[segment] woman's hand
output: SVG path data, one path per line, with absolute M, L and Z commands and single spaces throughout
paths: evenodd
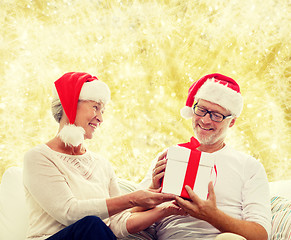
M 149 189 L 147 190 L 138 190 L 127 194 L 109 198 L 106 199 L 106 202 L 109 216 L 111 216 L 122 211 L 126 209 L 132 209 L 131 212 L 138 212 L 143 211 L 154 208 L 156 206 L 164 202 L 171 201 L 176 199 L 176 196 L 173 194 L 164 193 L 160 193 L 160 189 L 155 190 Z
M 127 229 L 129 233 L 135 233 L 145 229 L 154 223 L 161 220 L 162 219 L 171 215 L 187 215 L 180 207 L 176 205 L 174 201 L 170 201 L 172 202 L 166 202 L 159 205 L 158 206 L 148 210 L 144 211 L 142 211 L 132 212 L 131 216 L 128 219 L 126 225 Z
M 162 180 L 164 176 L 167 161 L 166 157 L 167 153 L 167 151 L 164 151 L 158 158 L 158 160 L 153 170 L 152 177 L 152 182 L 150 186 L 150 189 L 159 189 L 161 186 Z
M 150 209 L 160 204 L 168 201 L 175 200 L 176 196 L 173 194 L 163 193 L 159 193 L 161 189 L 154 190 L 148 189 L 150 190 L 139 190 L 132 193 L 131 194 L 131 202 L 133 207 L 134 207 L 138 206 L 143 208 L 144 209 Z
M 162 208 L 160 209 L 164 212 L 164 216 L 162 217 L 166 217 L 172 215 L 181 215 L 185 216 L 189 214 L 177 205 L 176 201 L 172 201 L 170 202 L 166 202 L 161 204 L 156 208 Z

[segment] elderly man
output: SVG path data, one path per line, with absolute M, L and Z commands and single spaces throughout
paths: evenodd
M 188 92 L 186 106 L 181 109 L 181 115 L 185 118 L 192 118 L 192 124 L 195 135 L 200 144 L 193 147 L 205 154 L 211 156 L 217 175 L 214 185 L 211 181 L 208 185 L 208 196 L 206 200 L 201 199 L 189 186 L 184 186 L 192 200 L 187 200 L 177 196 L 177 204 L 187 212 L 189 216 L 170 216 L 154 224 L 157 239 L 163 240 L 176 239 L 236 239 L 259 240 L 267 240 L 271 229 L 271 217 L 269 191 L 266 173 L 261 163 L 252 157 L 237 151 L 225 144 L 225 140 L 228 129 L 234 125 L 242 110 L 243 102 L 239 86 L 233 79 L 216 73 L 207 75 L 192 84 Z M 154 160 L 152 166 L 144 180 L 141 182 L 141 186 L 156 189 L 160 188 L 165 172 L 167 160 L 167 150 Z M 190 149 L 195 139 L 192 137 L 191 142 L 179 145 Z

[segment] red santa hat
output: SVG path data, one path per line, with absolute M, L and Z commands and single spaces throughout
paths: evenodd
M 98 102 L 101 102 L 105 104 L 109 102 L 110 98 L 110 90 L 108 86 L 103 82 L 97 79 L 98 78 L 87 73 L 81 72 L 68 72 L 62 76 L 62 77 L 55 81 L 55 98 L 59 98 L 65 113 L 69 120 L 69 125 L 65 125 L 61 130 L 58 135 L 65 144 L 73 146 L 77 146 L 81 144 L 84 140 L 84 136 L 85 130 L 81 127 L 74 125 L 76 116 L 77 109 L 77 105 L 79 100 L 90 100 Z
M 192 108 L 195 100 L 203 99 L 217 104 L 230 111 L 232 115 L 238 117 L 242 111 L 243 105 L 243 99 L 240 92 L 240 88 L 236 81 L 231 78 L 217 73 L 204 76 L 197 81 L 193 83 L 189 89 L 186 104 L 181 110 L 181 114 L 185 119 L 193 117 L 194 113 Z

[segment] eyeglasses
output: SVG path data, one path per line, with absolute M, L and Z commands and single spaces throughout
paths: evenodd
M 225 116 L 222 114 L 217 112 L 211 111 L 209 111 L 204 108 L 197 106 L 197 103 L 196 103 L 193 108 L 194 112 L 197 116 L 203 117 L 207 115 L 209 112 L 210 118 L 211 120 L 217 122 L 221 122 L 225 119 L 233 116 L 231 115 Z

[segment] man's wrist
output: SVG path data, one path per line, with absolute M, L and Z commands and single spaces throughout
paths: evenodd
M 217 208 L 213 210 L 209 216 L 209 218 L 207 220 L 208 223 L 217 228 L 218 228 L 219 223 L 223 218 L 226 214 Z
M 149 186 L 149 189 L 156 190 L 154 189 L 159 189 L 155 187 L 153 183 Z

